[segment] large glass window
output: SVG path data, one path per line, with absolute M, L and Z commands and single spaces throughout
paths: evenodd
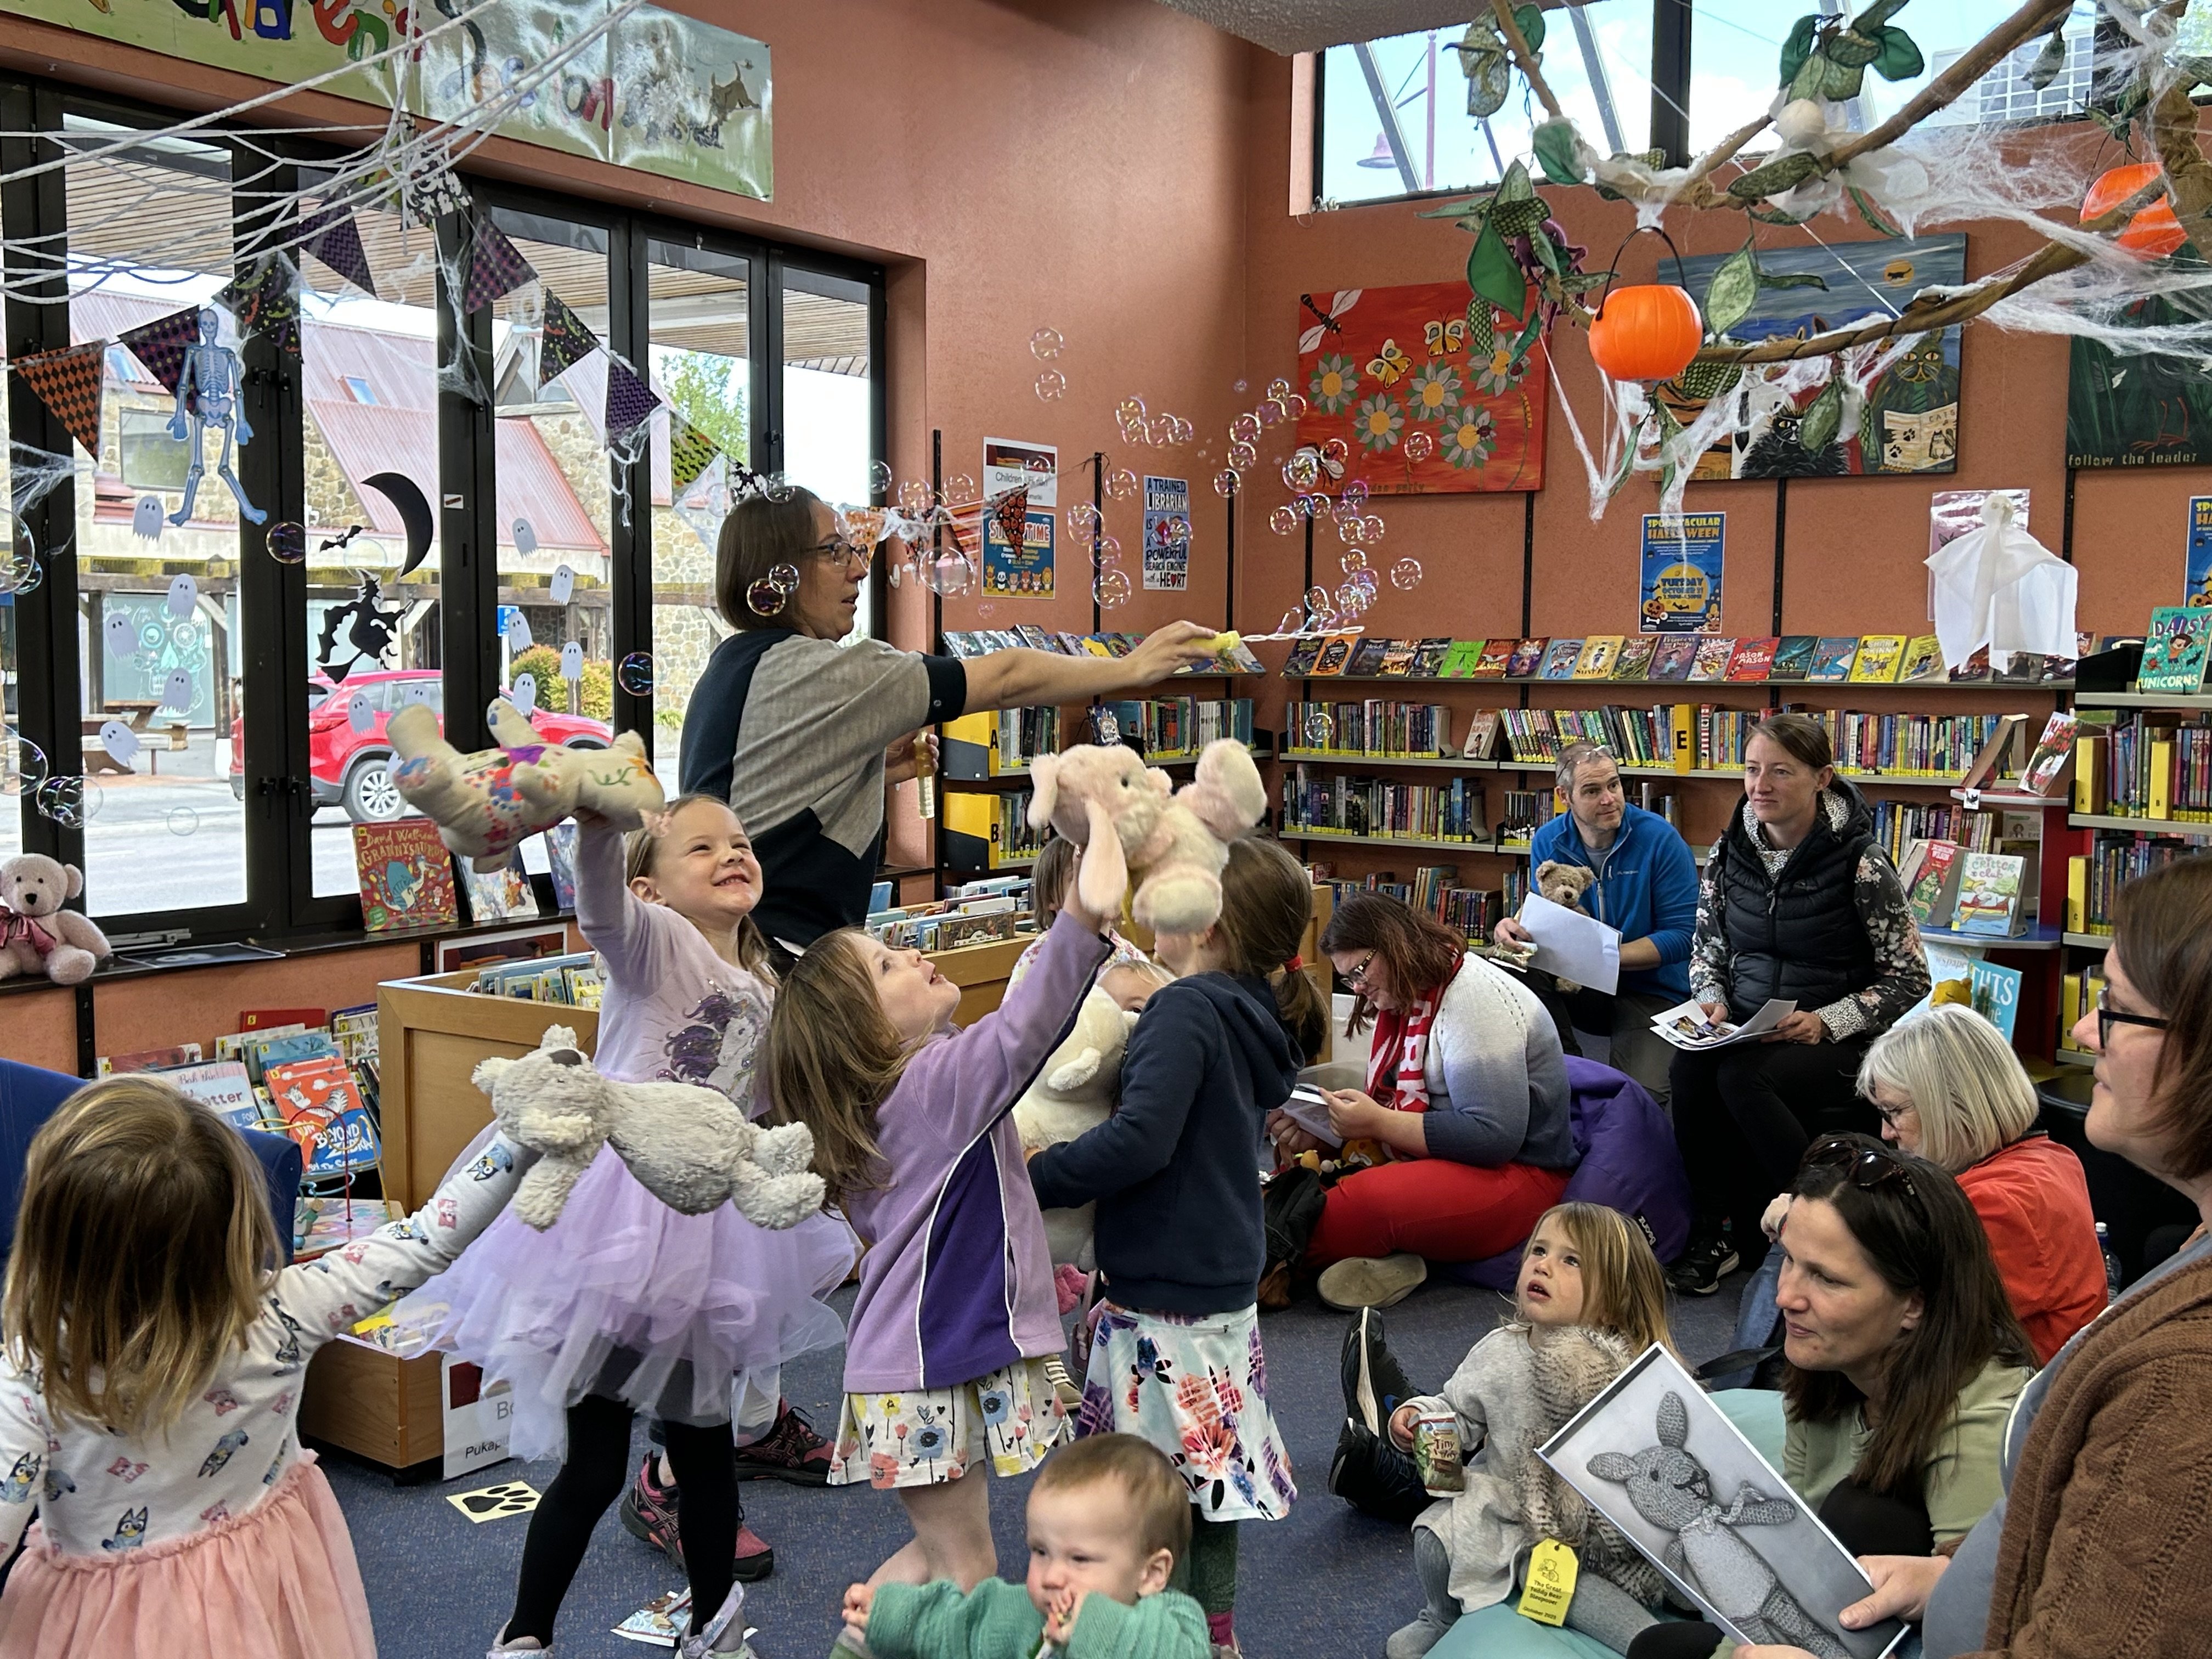
M 869 471 L 874 458 L 869 289 L 862 283 L 814 272 L 786 270 L 782 299 L 781 398 L 785 476 L 832 504 L 865 506 L 872 501 Z M 871 583 L 862 581 L 854 624 L 856 636 L 872 633 Z

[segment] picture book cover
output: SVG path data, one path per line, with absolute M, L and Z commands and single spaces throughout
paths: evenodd
M 2006 936 L 2019 931 L 2024 858 L 2003 854 L 1972 853 L 1966 855 L 1953 924 L 1954 932 Z
M 1667 635 L 1661 637 L 1652 659 L 1649 678 L 1660 682 L 1682 682 L 1688 678 L 1704 641 L 1695 635 Z
M 291 1034 L 246 1036 L 239 1059 L 245 1064 L 250 1079 L 256 1083 L 264 1083 L 267 1066 L 328 1057 L 337 1057 L 336 1045 L 325 1031 L 312 1031 Z
M 1963 664 L 1953 665 L 1947 671 L 1949 683 L 1960 684 L 1987 682 L 1993 678 L 1988 647 L 1984 646 L 1977 647 Z
M 1780 642 L 1777 636 L 1739 639 L 1729 661 L 1725 678 L 1730 682 L 1764 682 Z
M 1478 658 L 1471 674 L 1472 678 L 1494 679 L 1507 678 L 1519 641 L 1510 637 L 1488 638 L 1480 642 Z
M 1044 629 L 1032 623 L 1020 623 L 1016 624 L 1016 631 L 1024 646 L 1035 649 L 1050 651 L 1056 648 L 1051 637 Z
M 1374 672 L 1377 678 L 1405 678 L 1410 675 L 1419 647 L 1418 641 L 1394 639 L 1384 642 L 1384 648 Z
M 1468 732 L 1462 751 L 1463 757 L 1473 759 L 1490 758 L 1498 748 L 1502 723 L 1501 712 L 1496 709 L 1481 709 L 1474 712 L 1471 719 Z
M 1540 677 L 1547 681 L 1571 679 L 1573 676 L 1574 667 L 1584 641 L 1579 638 L 1554 638 L 1549 644 L 1543 659 Z
M 1483 660 L 1484 641 L 1478 640 L 1455 640 L 1451 643 L 1439 668 L 1440 678 L 1458 679 L 1475 678 Z M 1499 660 L 1498 675 L 1487 678 L 1502 677 L 1504 660 L 1502 657 Z
M 1602 679 L 1611 678 L 1623 646 L 1624 635 L 1594 635 L 1586 638 L 1574 664 L 1573 678 L 1577 679 Z
M 165 1080 L 198 1100 L 240 1127 L 258 1127 L 263 1114 L 244 1063 L 234 1060 L 219 1060 L 176 1069 L 165 1074 Z
M 1443 665 L 1455 642 L 1447 636 L 1424 637 L 1419 641 L 1409 672 L 1413 678 L 1440 678 Z
M 1530 679 L 1537 677 L 1548 644 L 1548 639 L 1540 636 L 1525 638 L 1519 641 L 1509 659 L 1506 678 L 1513 679 Z
M 1884 635 L 1863 636 L 1852 665 L 1850 678 L 1852 683 L 1881 684 L 1895 682 L 1906 641 L 1905 636 Z
M 1291 648 L 1284 664 L 1283 673 L 1285 678 L 1304 678 L 1313 672 L 1325 641 L 1321 636 L 1308 636 L 1291 641 Z
M 405 817 L 394 822 L 352 825 L 355 853 L 365 929 L 373 932 L 432 925 L 453 925 L 457 920 L 457 901 L 452 856 L 441 840 L 437 826 L 428 818 Z
M 1311 672 L 1314 677 L 1339 677 L 1344 674 L 1360 636 L 1347 633 L 1330 635 L 1324 640 Z
M 1954 876 L 1964 854 L 1961 847 L 1948 841 L 1925 840 L 1917 842 L 1903 872 L 1909 906 L 1917 927 L 1942 927 L 1955 904 L 1945 902 L 1952 896 Z
M 1769 680 L 1801 681 L 1808 677 L 1819 641 L 1815 635 L 1792 635 L 1780 637 L 1767 674 Z
M 535 895 L 518 849 L 503 868 L 479 872 L 465 859 L 459 864 L 467 894 L 471 923 L 477 924 L 514 919 L 535 919 L 539 914 Z
M 2048 676 L 2050 664 L 2055 659 L 2043 653 L 2026 652 L 2012 652 L 2002 671 L 1997 669 L 1992 662 L 1992 683 L 2011 684 L 2033 684 L 2039 683 Z
M 2204 678 L 2208 641 L 2212 641 L 2212 608 L 2199 606 L 2162 606 L 2154 608 L 2137 682 L 2139 691 L 2191 695 L 2199 690 Z
M 2020 786 L 2023 793 L 2047 797 L 2057 795 L 2071 787 L 2068 768 L 2073 758 L 2079 722 L 2072 710 L 2053 712 L 2022 769 Z
M 1612 678 L 1618 681 L 1638 681 L 1648 678 L 1662 635 L 1639 634 L 1625 638 L 1620 653 L 1614 664 Z
M 100 1077 L 139 1073 L 191 1066 L 202 1060 L 203 1054 L 200 1044 L 190 1043 L 98 1058 L 96 1070 Z
M 1373 678 L 1377 676 L 1382 661 L 1395 641 L 1382 637 L 1369 635 L 1359 638 L 1343 672 L 1346 678 Z
M 1823 636 L 1819 639 L 1805 678 L 1811 682 L 1839 683 L 1849 679 L 1859 642 L 1856 636 Z
M 1908 641 L 1902 655 L 1898 678 L 1899 683 L 1918 683 L 1942 680 L 1943 670 L 1942 654 L 1937 635 L 1912 636 Z
M 1696 653 L 1686 678 L 1692 683 L 1714 683 L 1725 679 L 1728 665 L 1733 656 L 1736 642 L 1735 639 L 1705 635 L 1698 640 Z
M 292 1030 L 324 1026 L 327 1020 L 326 1011 L 319 1006 L 302 1006 L 291 1008 L 264 1008 L 242 1010 L 238 1018 L 238 1030 L 241 1032 L 267 1031 L 280 1029 Z
M 557 909 L 572 913 L 575 908 L 576 861 L 578 827 L 573 819 L 564 820 L 544 833 Z

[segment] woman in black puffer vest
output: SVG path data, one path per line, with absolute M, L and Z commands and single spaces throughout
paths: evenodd
M 1760 1211 L 1775 1193 L 1786 1190 L 1805 1148 L 1817 1137 L 1841 1131 L 1875 1132 L 1875 1111 L 1856 1094 L 1856 1076 L 1869 1044 L 1926 994 L 1930 981 L 1918 934 L 1895 870 L 1874 836 L 1871 813 L 1856 789 L 1835 777 L 1827 730 L 1808 715 L 1775 714 L 1755 727 L 1746 748 L 1746 800 L 1717 843 L 1703 878 L 1689 969 L 1692 993 L 1714 1017 L 1743 1022 L 1776 997 L 1796 1005 L 1768 1041 L 1674 1056 L 1671 1080 L 1674 1126 L 1698 1206 L 1691 1246 L 1669 1275 L 1676 1291 L 1705 1295 L 1746 1255 L 1763 1255 Z

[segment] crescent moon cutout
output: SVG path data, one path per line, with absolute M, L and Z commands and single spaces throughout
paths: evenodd
M 416 481 L 402 474 L 386 471 L 364 477 L 362 483 L 382 493 L 400 514 L 406 531 L 407 554 L 398 574 L 402 578 L 416 568 L 427 556 L 434 528 L 431 505 Z

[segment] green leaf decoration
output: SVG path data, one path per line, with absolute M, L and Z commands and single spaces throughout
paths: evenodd
M 1731 181 L 1727 187 L 1728 195 L 1740 201 L 1755 201 L 1783 192 L 1819 174 L 1823 169 L 1820 161 L 1809 154 L 1797 152 L 1784 155 Z
M 2048 88 L 2063 70 L 2069 48 L 2062 31 L 2055 30 L 2047 39 L 2037 58 L 2024 75 L 2023 79 L 2028 87 L 2039 92 Z
M 1577 133 L 1571 122 L 1565 118 L 1555 118 L 1540 123 L 1531 134 L 1532 149 L 1542 167 L 1546 181 L 1558 185 L 1582 183 L 1583 173 L 1577 157 Z
M 1820 210 L 1818 204 L 1796 215 L 1758 204 L 1751 204 L 1746 209 L 1747 217 L 1757 222 L 1788 227 L 1801 226 L 1816 216 Z
M 1417 216 L 1432 219 L 1454 218 L 1468 216 L 1478 217 L 1488 210 L 1492 194 L 1485 193 L 1421 211 Z
M 1626 197 L 1618 191 L 1601 182 L 1595 182 L 1592 187 L 1601 199 L 1617 202 L 1628 200 Z
M 1527 285 L 1525 275 L 1508 248 L 1496 223 L 1486 223 L 1468 259 L 1467 279 L 1473 293 L 1517 319 L 1526 301 Z
M 1528 236 L 1531 249 L 1537 259 L 1555 276 L 1561 274 L 1562 269 L 1559 250 L 1550 236 L 1542 233 L 1540 228 Z
M 1832 63 L 1861 69 L 1875 62 L 1882 51 L 1881 40 L 1850 27 L 1836 29 L 1821 46 L 1820 52 Z
M 1862 88 L 1864 73 L 1863 66 L 1841 64 L 1828 59 L 1823 59 L 1826 70 L 1820 94 L 1833 101 L 1844 101 L 1858 95 Z
M 1778 85 L 1790 86 L 1813 49 L 1820 17 L 1814 14 L 1801 17 L 1793 27 L 1781 48 Z
M 1797 273 L 1775 274 L 1761 270 L 1759 273 L 1758 286 L 1764 289 L 1815 289 L 1826 291 L 1828 286 L 1824 278 L 1814 273 Z
M 1502 109 L 1510 88 L 1510 59 L 1493 14 L 1486 9 L 1470 21 L 1459 43 L 1454 46 L 1468 83 L 1467 111 L 1470 118 L 1485 118 Z
M 1524 359 L 1535 343 L 1541 331 L 1543 311 L 1540 306 L 1529 303 L 1526 320 L 1509 349 L 1509 362 L 1516 363 Z
M 1874 31 L 1881 47 L 1871 65 L 1881 77 L 1893 82 L 1911 79 L 1921 74 L 1925 67 L 1923 54 L 1911 35 L 1899 27 L 1887 26 Z
M 1847 186 L 1848 193 L 1867 224 L 1882 236 L 1893 239 L 1901 239 L 1904 235 L 1904 230 L 1857 186 Z
M 1506 168 L 1492 198 L 1493 206 L 1516 202 L 1536 200 L 1533 185 L 1525 166 L 1517 158 Z
M 1619 273 L 1609 271 L 1569 271 L 1561 272 L 1559 282 L 1562 289 L 1570 294 L 1583 294 L 1603 286 L 1606 283 L 1617 277 Z
M 1540 53 L 1546 37 L 1547 27 L 1543 12 L 1537 4 L 1525 4 L 1513 8 L 1514 19 L 1531 54 Z
M 1804 412 L 1800 430 L 1800 442 L 1807 451 L 1818 452 L 1834 441 L 1840 428 L 1843 406 L 1843 387 L 1840 375 L 1832 375 Z
M 1695 358 L 1675 377 L 1673 383 L 1684 397 L 1705 402 L 1732 391 L 1742 379 L 1743 368 L 1740 362 Z
M 1747 239 L 1744 246 L 1722 262 L 1710 281 L 1702 307 L 1707 327 L 1714 335 L 1724 334 L 1749 313 L 1756 299 L 1759 285 L 1759 273 L 1752 245 Z
M 1486 359 L 1495 349 L 1495 312 L 1488 302 L 1478 298 L 1470 301 L 1466 311 L 1470 361 Z
M 1826 58 L 1815 50 L 1803 59 L 1791 80 L 1788 83 L 1790 99 L 1793 100 L 1821 97 L 1831 65 Z

